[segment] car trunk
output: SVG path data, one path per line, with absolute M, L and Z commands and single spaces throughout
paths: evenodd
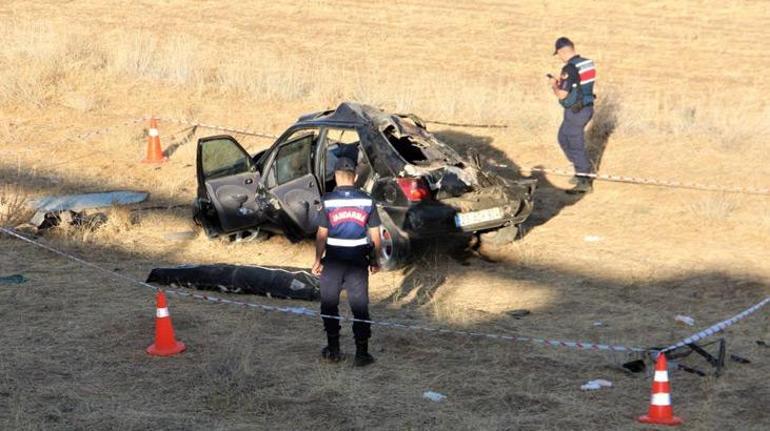
M 418 118 L 395 117 L 393 122 L 381 129 L 385 137 L 405 162 L 398 174 L 398 178 L 418 178 L 424 181 L 430 189 L 430 199 L 424 200 L 407 212 L 408 224 L 415 230 L 427 231 L 431 230 L 444 231 L 455 229 L 470 231 L 489 229 L 523 221 L 530 214 L 536 181 L 528 179 L 509 181 L 481 169 L 477 157 L 472 156 L 466 161 L 453 149 L 425 130 Z

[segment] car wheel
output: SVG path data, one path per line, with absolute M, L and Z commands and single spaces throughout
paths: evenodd
M 512 226 L 507 226 L 500 229 L 480 234 L 481 242 L 496 246 L 504 246 L 513 242 L 521 237 L 521 230 L 520 225 L 510 225 Z
M 505 248 L 517 239 L 521 237 L 521 230 L 520 225 L 512 225 L 497 230 L 480 234 L 479 237 L 480 242 L 478 250 L 481 255 L 495 261 L 502 260 L 506 255 Z
M 405 265 L 410 254 L 410 241 L 383 211 L 381 217 L 382 222 L 379 229 L 381 244 L 381 252 L 378 258 L 379 264 L 383 270 L 388 271 L 397 269 Z

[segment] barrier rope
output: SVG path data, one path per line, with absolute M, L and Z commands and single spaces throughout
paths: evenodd
M 358 319 L 349 317 L 327 315 L 302 307 L 283 307 L 257 303 L 231 300 L 215 296 L 188 292 L 180 289 L 169 288 L 162 291 L 181 297 L 186 297 L 216 303 L 235 305 L 250 308 L 316 318 L 327 318 L 342 321 L 367 323 L 373 325 L 389 328 L 483 338 L 509 341 L 514 342 L 527 342 L 545 346 L 570 348 L 584 350 L 624 352 L 645 352 L 649 350 L 644 348 L 574 341 L 568 341 L 525 336 L 468 331 L 406 324 L 388 321 L 379 321 Z M 18 233 L 11 229 L 0 227 L 1 232 L 20 240 L 114 277 L 156 291 L 161 288 L 120 273 L 105 268 L 39 242 Z
M 520 167 L 518 172 L 539 172 L 568 177 L 579 176 L 601 181 L 616 182 L 682 189 L 761 195 L 770 195 L 770 189 L 766 188 L 738 187 L 726 187 L 708 184 L 670 180 L 661 180 L 649 178 L 593 173 L 575 173 L 563 169 L 539 167 Z M 245 129 L 195 122 L 167 117 L 156 117 L 156 119 L 190 126 L 225 131 L 268 139 L 277 139 L 278 136 Z M 434 120 L 425 120 L 429 123 L 460 127 L 506 128 L 507 125 L 470 124 L 445 122 Z M 508 167 L 504 165 L 494 165 L 498 167 Z M 151 117 L 143 117 L 145 121 Z
M 671 345 L 661 350 L 661 353 L 677 349 L 696 342 L 720 332 L 751 315 L 759 310 L 770 302 L 770 295 L 759 302 L 730 318 L 726 319 L 688 337 L 677 343 Z
M 195 127 L 205 128 L 215 130 L 226 131 L 243 135 L 252 136 L 267 139 L 277 139 L 278 136 L 245 129 L 229 127 L 197 122 L 167 117 L 153 117 L 160 121 L 165 121 Z M 142 120 L 149 121 L 151 117 L 144 116 Z
M 646 178 L 593 173 L 577 173 L 566 170 L 554 168 L 530 167 L 520 167 L 518 172 L 538 172 L 549 173 L 554 175 L 570 177 L 577 176 L 603 181 L 627 183 L 645 185 L 683 189 L 690 189 L 695 190 L 762 195 L 770 195 L 770 189 L 766 188 L 732 187 L 724 187 L 713 185 L 697 183 L 668 180 L 661 180 Z
M 510 126 L 503 124 L 483 124 L 461 123 L 448 122 L 437 120 L 424 120 L 425 123 L 432 124 L 443 125 L 452 127 L 471 128 L 486 128 L 505 129 Z

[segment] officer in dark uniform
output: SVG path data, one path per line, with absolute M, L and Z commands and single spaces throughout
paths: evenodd
M 564 117 L 558 133 L 558 141 L 568 160 L 573 164 L 576 175 L 569 181 L 576 186 L 566 192 L 573 194 L 591 193 L 592 189 L 592 178 L 580 174 L 591 174 L 593 169 L 586 152 L 584 134 L 585 127 L 592 117 L 595 97 L 593 90 L 596 73 L 593 61 L 576 54 L 573 42 L 565 37 L 561 37 L 555 41 L 554 55 L 558 56 L 565 64 L 558 78 L 549 75 L 553 92 L 558 98 L 560 103 L 564 108 Z
M 354 187 L 356 176 L 356 162 L 346 157 L 341 157 L 336 161 L 334 169 L 337 187 L 324 196 L 322 212 L 316 237 L 316 259 L 312 270 L 314 274 L 320 275 L 321 305 L 321 314 L 338 317 L 338 307 L 341 290 L 346 289 L 354 319 L 369 320 L 368 303 L 368 271 L 375 273 L 380 270 L 376 258 L 370 257 L 373 245 L 374 256 L 380 255 L 379 217 L 373 200 L 368 194 Z M 367 366 L 375 361 L 368 351 L 368 340 L 371 336 L 370 323 L 356 321 L 352 324 L 356 347 L 354 366 Z M 321 352 L 323 358 L 337 363 L 341 358 L 340 343 L 340 321 L 332 318 L 323 318 L 324 327 L 327 334 L 328 344 Z

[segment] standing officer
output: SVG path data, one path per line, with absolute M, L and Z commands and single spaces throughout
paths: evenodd
M 552 89 L 564 109 L 563 121 L 558 132 L 558 141 L 568 160 L 573 164 L 576 174 L 570 182 L 576 186 L 566 192 L 573 194 L 591 193 L 592 189 L 592 179 L 579 174 L 591 174 L 593 170 L 588 158 L 585 146 L 584 129 L 593 116 L 593 106 L 595 98 L 593 87 L 596 75 L 593 61 L 576 54 L 573 42 L 565 37 L 561 37 L 555 41 L 555 53 L 565 64 L 558 79 L 549 75 Z
M 371 246 L 367 237 L 367 232 L 374 246 L 375 257 L 380 254 L 379 217 L 372 198 L 366 193 L 354 187 L 356 176 L 356 163 L 347 157 L 339 157 L 334 166 L 337 188 L 324 196 L 322 213 L 316 237 L 316 258 L 312 271 L 316 275 L 320 275 L 321 305 L 321 314 L 338 317 L 339 300 L 342 289 L 346 290 L 354 319 L 369 320 L 368 303 L 368 270 L 372 273 L 379 272 L 379 266 L 375 258 L 370 259 Z M 374 358 L 368 353 L 368 340 L 371 336 L 370 323 L 355 321 L 352 326 L 356 345 L 354 366 L 365 366 L 374 362 Z M 340 361 L 341 355 L 339 339 L 340 327 L 339 320 L 331 318 L 323 318 L 324 327 L 327 334 L 328 344 L 321 352 L 323 358 L 333 362 Z

